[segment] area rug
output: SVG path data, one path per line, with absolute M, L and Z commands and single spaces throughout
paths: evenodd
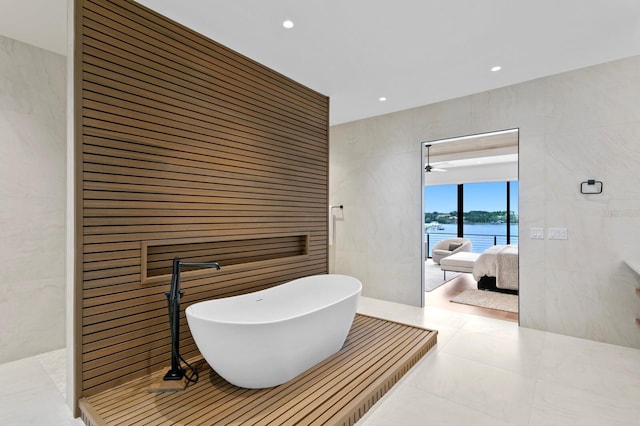
M 518 296 L 490 291 L 486 291 L 474 289 L 468 289 L 450 300 L 452 302 L 469 305 L 515 313 L 518 313 Z

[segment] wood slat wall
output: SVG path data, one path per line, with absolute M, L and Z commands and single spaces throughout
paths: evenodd
M 327 272 L 328 98 L 303 86 L 132 1 L 81 0 L 76 3 L 77 28 L 76 73 L 80 78 L 78 141 L 81 156 L 77 162 L 80 212 L 77 263 L 82 266 L 79 337 L 80 353 L 78 397 L 90 395 L 166 367 L 170 356 L 166 297 L 170 278 L 161 279 L 173 248 L 187 258 L 215 261 L 218 254 L 229 263 L 219 271 L 208 270 L 188 271 L 182 275 L 183 308 L 198 301 L 263 289 L 304 276 Z M 186 359 L 198 354 L 182 313 L 181 353 Z M 148 271 L 157 277 L 145 279 Z

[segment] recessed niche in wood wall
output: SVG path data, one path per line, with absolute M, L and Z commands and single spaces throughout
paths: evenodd
M 281 235 L 269 237 L 223 240 L 208 240 L 196 239 L 153 241 L 142 242 L 141 257 L 141 278 L 142 284 L 154 283 L 167 281 L 172 271 L 172 260 L 177 257 L 186 262 L 217 262 L 226 270 L 230 267 L 251 263 L 260 262 L 260 266 L 266 266 L 265 262 L 272 260 L 279 260 L 308 255 L 309 235 Z M 181 275 L 187 277 L 197 275 L 197 272 L 204 268 L 184 268 Z

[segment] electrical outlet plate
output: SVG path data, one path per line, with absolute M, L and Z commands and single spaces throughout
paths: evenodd
M 568 232 L 567 228 L 549 228 L 548 233 L 548 235 L 549 239 L 554 240 L 567 240 L 568 238 Z

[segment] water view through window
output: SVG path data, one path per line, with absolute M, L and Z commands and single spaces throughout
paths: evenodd
M 498 244 L 518 244 L 518 181 L 504 182 L 497 182 L 469 183 L 461 185 L 441 185 L 424 187 L 424 240 L 428 243 L 428 253 L 430 258 L 433 245 L 442 240 L 458 236 L 459 227 L 458 223 L 462 222 L 462 236 L 471 240 L 474 253 L 481 253 L 489 247 Z M 458 211 L 464 212 L 461 216 Z

